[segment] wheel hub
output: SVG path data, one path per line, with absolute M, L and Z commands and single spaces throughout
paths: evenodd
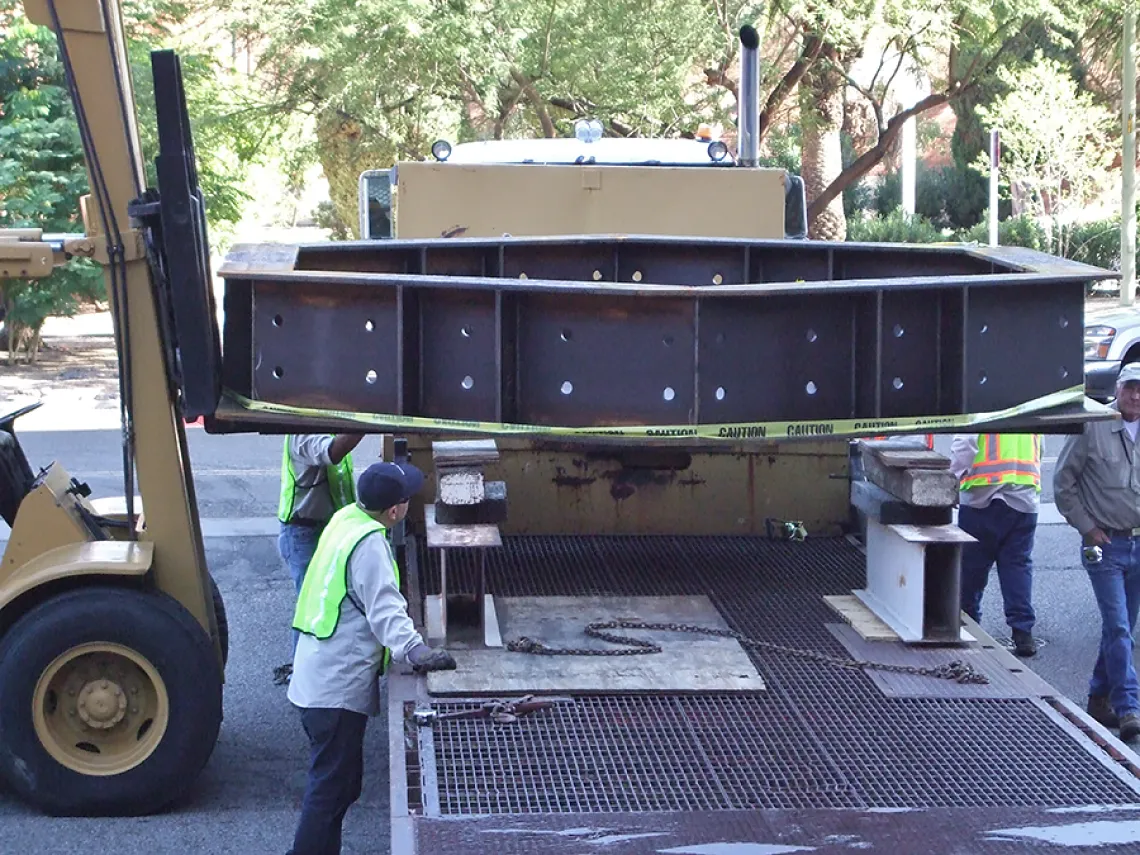
M 121 686 L 113 680 L 100 679 L 87 682 L 80 692 L 77 701 L 78 712 L 82 721 L 90 727 L 100 729 L 110 729 L 124 719 L 127 708 L 127 697 Z

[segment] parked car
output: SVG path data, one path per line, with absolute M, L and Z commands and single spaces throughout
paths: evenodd
M 1084 332 L 1085 354 L 1085 379 L 1086 393 L 1089 397 L 1104 403 L 1114 399 L 1116 378 L 1123 364 L 1140 360 L 1140 308 L 1123 307 L 1115 305 L 1105 305 L 1087 309 L 1085 318 L 1086 324 Z

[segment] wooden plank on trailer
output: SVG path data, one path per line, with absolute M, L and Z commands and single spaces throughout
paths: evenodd
M 438 441 L 432 443 L 432 452 L 433 462 L 437 468 L 445 468 L 449 466 L 458 466 L 467 467 L 499 461 L 499 453 L 495 440 L 488 440 Z
M 900 637 L 893 629 L 872 612 L 870 608 L 854 595 L 824 595 L 823 601 L 858 633 L 865 641 L 899 641 Z

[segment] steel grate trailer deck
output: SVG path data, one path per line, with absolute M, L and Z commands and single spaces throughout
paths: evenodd
M 767 687 L 761 692 L 589 694 L 503 726 L 480 720 L 442 721 L 418 727 L 407 714 L 426 703 L 441 713 L 472 708 L 485 698 L 416 697 L 409 679 L 394 676 L 390 690 L 393 755 L 393 852 L 536 852 L 701 853 L 735 855 L 799 851 L 1013 852 L 1064 837 L 1068 828 L 1097 820 L 1082 842 L 1103 841 L 1094 851 L 1140 851 L 1140 773 L 1130 758 L 1034 675 L 997 686 L 993 697 L 978 696 L 978 687 L 931 679 L 923 697 L 892 694 L 867 674 L 779 654 L 749 652 Z M 511 536 L 487 555 L 490 586 L 497 596 L 619 596 L 706 595 L 732 628 L 748 635 L 842 657 L 852 655 L 837 630 L 842 621 L 821 597 L 846 592 L 862 583 L 862 552 L 844 537 L 793 543 L 747 537 L 604 536 Z M 438 591 L 438 561 L 421 544 L 408 550 L 416 590 Z M 1023 671 L 1020 662 L 983 637 L 975 652 L 990 670 Z M 458 552 L 447 568 L 459 585 L 474 582 L 477 564 Z

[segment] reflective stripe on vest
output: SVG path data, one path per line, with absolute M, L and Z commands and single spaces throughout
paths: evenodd
M 293 628 L 320 639 L 328 639 L 337 629 L 342 604 L 347 595 L 347 564 L 354 550 L 363 538 L 376 532 L 386 533 L 385 527 L 354 504 L 336 512 L 322 533 L 316 550 L 306 572 L 294 615 Z M 388 550 L 397 586 L 401 583 L 399 569 L 386 536 L 384 542 Z M 381 664 L 381 674 L 386 671 L 391 653 L 385 648 Z
M 1009 484 L 1033 486 L 1040 492 L 1041 486 L 1040 468 L 1041 450 L 1041 435 L 1000 435 L 980 434 L 978 438 L 978 450 L 971 468 L 962 480 L 961 489 Z
M 326 481 L 329 490 L 334 512 L 355 502 L 355 487 L 353 475 L 353 466 L 351 454 L 346 454 L 339 464 L 325 467 Z M 291 436 L 286 436 L 284 443 L 281 476 L 281 486 L 278 515 L 279 522 L 287 523 L 292 519 L 296 501 L 297 489 L 313 489 L 321 485 L 321 481 L 311 487 L 298 487 L 289 449 Z

